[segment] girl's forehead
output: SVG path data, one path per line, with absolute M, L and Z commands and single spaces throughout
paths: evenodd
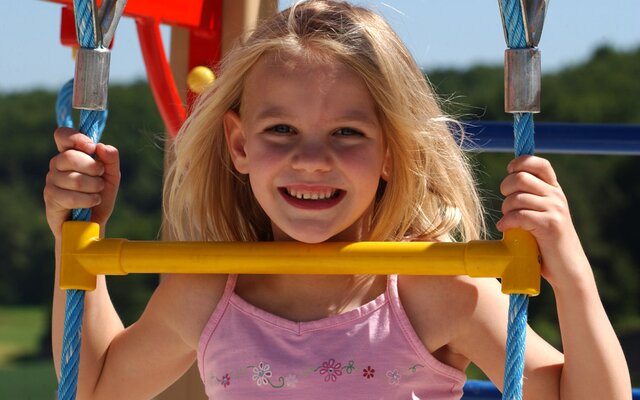
M 317 57 L 306 55 L 299 55 L 284 53 L 267 53 L 261 57 L 251 69 L 248 74 L 248 79 L 266 74 L 270 75 L 273 78 L 289 78 L 308 75 L 316 76 L 320 74 L 327 77 L 342 75 L 350 75 L 357 76 L 352 70 L 343 63 L 332 57 Z
M 311 91 L 323 91 L 340 86 L 344 90 L 351 90 L 370 95 L 369 89 L 363 78 L 351 67 L 335 57 L 310 55 L 306 53 L 301 54 L 281 53 L 267 53 L 260 58 L 248 72 L 245 78 L 243 92 L 243 98 L 250 92 L 251 96 L 270 90 L 279 89 L 284 86 L 298 85 L 307 87 Z
M 323 115 L 344 114 L 346 110 L 352 110 L 345 114 L 366 115 L 369 120 L 377 120 L 375 102 L 364 80 L 352 68 L 337 60 L 325 60 L 319 63 L 306 57 L 289 57 L 267 56 L 259 60 L 250 70 L 245 81 L 241 101 L 242 115 L 261 115 L 264 109 L 288 110 L 292 112 L 315 110 Z

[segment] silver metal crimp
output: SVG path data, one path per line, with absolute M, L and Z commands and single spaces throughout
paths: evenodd
M 98 9 L 96 0 L 92 0 L 91 4 L 94 28 L 94 40 L 96 44 L 96 49 L 84 48 L 79 48 L 76 58 L 76 64 L 74 82 L 73 107 L 77 109 L 96 110 L 105 110 L 107 106 L 110 59 L 110 52 L 108 48 L 110 45 L 117 26 L 127 1 L 123 0 L 103 0 Z
M 505 72 L 504 76 L 505 98 L 505 111 L 508 113 L 521 113 L 525 112 L 536 113 L 540 113 L 541 70 L 540 53 L 537 48 L 524 48 L 522 49 L 507 49 L 505 52 Z
M 110 57 L 110 51 L 105 48 L 98 48 L 94 49 L 80 48 L 77 53 L 74 83 L 73 102 L 73 107 L 77 109 L 96 110 L 105 110 L 107 106 Z

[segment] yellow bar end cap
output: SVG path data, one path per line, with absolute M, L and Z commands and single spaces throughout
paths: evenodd
M 538 247 L 535 238 L 528 232 L 518 229 L 506 231 L 502 240 L 511 254 L 513 258 L 505 270 L 502 276 L 502 292 L 506 294 L 525 294 L 531 296 L 537 296 L 540 292 L 541 259 Z
M 60 288 L 64 290 L 72 289 L 89 291 L 95 290 L 97 279 L 96 275 L 89 272 L 83 267 L 78 258 L 79 252 L 93 242 L 99 239 L 100 235 L 100 229 L 97 223 L 81 221 L 68 221 L 63 224 L 62 231 L 62 241 L 60 265 Z

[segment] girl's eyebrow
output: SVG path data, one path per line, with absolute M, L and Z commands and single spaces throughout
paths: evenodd
M 370 113 L 357 109 L 348 109 L 335 118 L 335 122 L 358 122 L 378 127 L 379 123 L 376 113 Z M 296 114 L 287 111 L 286 108 L 278 105 L 272 105 L 260 110 L 256 117 L 257 120 L 272 118 L 283 118 Z
M 285 108 L 277 105 L 268 106 L 260 111 L 257 116 L 256 119 L 260 120 L 270 118 L 278 118 L 286 116 L 290 114 L 286 112 Z
M 369 113 L 356 109 L 345 110 L 343 114 L 335 119 L 338 122 L 346 121 L 344 122 L 358 122 L 374 126 L 378 126 L 379 122 L 376 113 Z

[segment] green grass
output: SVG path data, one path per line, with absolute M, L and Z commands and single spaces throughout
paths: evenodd
M 57 387 L 57 383 L 52 362 L 48 360 L 42 361 L 35 361 L 20 363 L 15 363 L 0 367 L 0 398 L 4 399 L 35 400 L 54 400 Z
M 42 307 L 20 307 L 0 307 L 0 367 L 4 367 L 14 359 L 18 357 L 31 355 L 36 353 L 38 349 L 38 343 L 45 329 L 46 317 L 47 310 Z
M 53 364 L 50 358 L 38 360 L 32 358 L 38 351 L 39 341 L 46 328 L 47 314 L 49 310 L 43 307 L 21 307 L 0 307 L 0 399 L 39 399 L 54 399 L 57 385 Z

